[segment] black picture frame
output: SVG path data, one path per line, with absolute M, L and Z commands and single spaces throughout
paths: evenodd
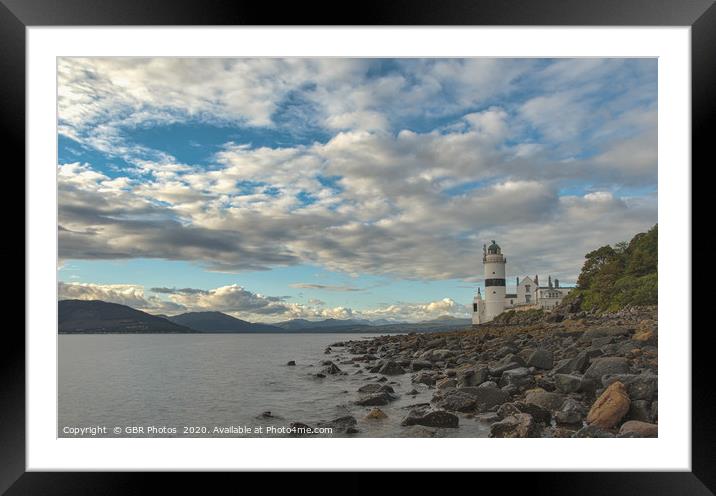
M 697 163 L 705 169 L 711 140 L 707 130 L 712 128 L 716 117 L 716 9 L 713 0 L 472 0 L 375 0 L 343 5 L 328 2 L 282 3 L 211 0 L 198 1 L 176 0 L 0 0 L 0 120 L 7 147 L 18 164 L 25 161 L 25 28 L 30 26 L 199 25 L 377 25 L 650 26 L 690 26 L 692 39 L 692 174 Z M 716 489 L 716 425 L 712 396 L 708 335 L 711 331 L 692 333 L 692 472 L 626 473 L 524 473 L 534 494 L 713 494 Z M 5 329 L 0 366 L 0 491 L 9 495 L 30 494 L 132 494 L 148 490 L 146 474 L 98 474 L 25 472 L 25 338 L 16 324 Z M 371 485 L 354 474 L 343 482 L 355 492 L 372 492 Z M 173 479 L 188 488 L 186 477 L 176 474 Z M 690 329 L 670 329 L 661 332 L 689 333 Z M 487 484 L 485 473 L 479 476 L 480 484 Z M 510 486 L 514 487 L 515 475 L 509 475 Z M 400 487 L 404 492 L 410 485 L 403 481 Z M 506 474 L 492 474 L 504 480 Z

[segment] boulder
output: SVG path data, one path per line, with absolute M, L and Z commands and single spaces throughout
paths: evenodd
M 559 373 L 571 374 L 576 373 L 584 373 L 589 364 L 589 358 L 586 352 L 582 351 L 574 357 L 570 359 L 560 360 L 556 367 L 554 368 L 554 372 Z
M 514 402 L 501 405 L 497 411 L 498 416 L 502 419 L 520 413 L 525 413 L 530 414 L 535 421 L 546 425 L 550 424 L 552 416 L 550 412 L 537 405 L 521 402 Z
M 334 375 L 335 374 L 339 374 L 342 372 L 340 368 L 332 362 L 331 363 L 322 369 L 322 373 Z
M 323 427 L 327 427 L 331 428 L 336 432 L 343 432 L 350 433 L 357 432 L 354 428 L 358 421 L 352 416 L 343 416 L 327 422 L 319 422 L 316 426 Z
M 445 410 L 462 412 L 466 413 L 475 411 L 477 407 L 477 401 L 475 397 L 458 389 L 449 392 L 436 400 L 436 406 Z
M 626 414 L 629 410 L 630 404 L 630 400 L 625 387 L 621 382 L 617 381 L 611 384 L 601 395 L 592 406 L 587 416 L 587 423 L 603 429 L 609 429 L 616 425 Z
M 392 387 L 388 385 L 375 383 L 371 383 L 360 387 L 358 390 L 359 393 L 379 393 L 377 392 L 395 393 Z
M 623 357 L 604 357 L 595 359 L 587 369 L 584 374 L 585 376 L 599 380 L 605 375 L 614 374 L 623 374 L 629 372 L 629 365 L 627 359 Z
M 433 373 L 422 371 L 415 374 L 412 378 L 412 383 L 420 383 L 428 385 L 435 385 L 436 381 L 435 376 Z
M 472 367 L 459 371 L 457 374 L 458 387 L 473 386 L 478 386 L 489 379 L 489 369 L 485 366 L 476 368 Z
M 457 382 L 455 379 L 451 378 L 448 377 L 441 380 L 436 383 L 436 388 L 440 390 L 452 389 L 457 387 Z
M 495 387 L 465 387 L 448 391 L 436 401 L 436 405 L 444 409 L 465 412 L 470 412 L 474 411 L 483 412 L 490 410 L 500 405 L 509 400 L 509 394 Z
M 646 422 L 652 422 L 651 402 L 644 400 L 632 400 L 630 405 L 630 409 L 626 417 L 629 420 L 636 420 Z
M 534 386 L 535 382 L 528 368 L 523 367 L 518 368 L 505 371 L 500 378 L 499 385 L 503 387 L 506 386 L 514 386 L 517 388 L 526 388 Z
M 580 389 L 582 382 L 582 377 L 570 374 L 554 374 L 554 380 L 555 386 L 558 391 L 564 393 L 569 393 L 576 392 Z
M 494 438 L 521 438 L 538 437 L 540 430 L 538 424 L 534 420 L 531 415 L 524 413 L 519 413 L 509 416 L 501 421 L 494 423 L 490 426 L 490 430 L 489 437 Z
M 404 374 L 405 370 L 399 365 L 393 361 L 387 361 L 377 372 L 386 375 L 397 375 Z
M 431 411 L 426 413 L 424 410 L 412 410 L 409 414 L 401 423 L 402 426 L 420 425 L 428 427 L 457 428 L 459 423 L 459 418 L 455 415 L 445 411 Z
M 557 423 L 562 424 L 581 424 L 586 414 L 586 408 L 583 404 L 572 398 L 567 398 L 562 405 L 559 411 L 556 412 L 554 416 Z
M 295 366 L 296 364 L 297 363 L 293 360 L 291 360 L 286 363 L 287 366 Z
M 611 374 L 602 377 L 602 384 L 606 387 L 617 381 L 622 382 L 626 387 L 630 399 L 635 400 L 643 400 L 652 401 L 658 390 L 658 376 L 652 373 L 647 372 L 642 374 Z
M 384 419 L 388 417 L 381 409 L 377 408 L 373 408 L 366 416 L 366 419 L 370 419 L 375 420 Z
M 356 405 L 367 406 L 380 406 L 387 405 L 391 401 L 395 400 L 394 396 L 389 393 L 385 392 L 379 392 L 377 393 L 370 394 L 360 399 L 355 402 Z
M 527 361 L 528 366 L 547 370 L 552 368 L 554 364 L 553 354 L 551 351 L 543 349 L 538 349 L 532 353 L 529 357 Z
M 657 336 L 652 326 L 646 326 L 641 328 L 632 336 L 632 340 L 638 343 L 642 344 L 657 345 Z
M 431 369 L 433 365 L 430 361 L 424 360 L 414 360 L 410 362 L 410 367 L 412 371 L 417 371 L 425 369 Z
M 651 438 L 658 437 L 658 426 L 659 425 L 635 420 L 631 420 L 624 423 L 621 427 L 619 431 L 618 437 L 630 437 Z
M 566 397 L 560 393 L 550 392 L 538 389 L 528 391 L 525 397 L 525 403 L 533 404 L 551 412 L 554 412 L 560 409 Z

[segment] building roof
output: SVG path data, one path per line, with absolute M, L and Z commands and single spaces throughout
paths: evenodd
M 495 240 L 491 240 L 491 244 L 487 249 L 487 253 L 490 254 L 500 254 L 501 252 L 501 248 L 496 244 Z

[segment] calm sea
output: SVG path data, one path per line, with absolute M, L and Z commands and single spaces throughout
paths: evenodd
M 352 414 L 358 421 L 356 437 L 398 437 L 415 435 L 416 428 L 401 427 L 400 422 L 409 411 L 406 406 L 430 401 L 432 394 L 424 385 L 417 385 L 420 392 L 416 397 L 405 394 L 415 386 L 410 383 L 410 374 L 388 378 L 400 398 L 382 409 L 389 417 L 382 420 L 364 420 L 365 415 L 371 408 L 354 405 L 359 387 L 367 383 L 371 374 L 353 375 L 359 368 L 338 364 L 349 374 L 316 378 L 311 375 L 322 369 L 318 362 L 328 359 L 337 360 L 337 354 L 323 355 L 324 349 L 333 342 L 362 338 L 356 334 L 300 334 L 260 335 L 241 334 L 141 335 L 109 334 L 105 335 L 59 335 L 59 404 L 58 437 L 89 437 L 93 433 L 100 437 L 233 437 L 282 435 L 277 431 L 295 421 L 310 425 Z M 447 437 L 486 437 L 487 426 L 475 420 L 461 417 L 459 429 L 439 429 L 436 435 Z M 271 411 L 272 418 L 260 417 L 264 411 Z M 296 367 L 285 366 L 289 360 L 296 360 Z M 240 431 L 248 426 L 252 433 Z

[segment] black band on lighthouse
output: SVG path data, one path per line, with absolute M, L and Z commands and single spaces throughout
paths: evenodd
M 486 287 L 497 286 L 506 286 L 505 279 L 503 278 L 496 278 L 494 279 L 486 279 L 485 281 L 485 285 Z

